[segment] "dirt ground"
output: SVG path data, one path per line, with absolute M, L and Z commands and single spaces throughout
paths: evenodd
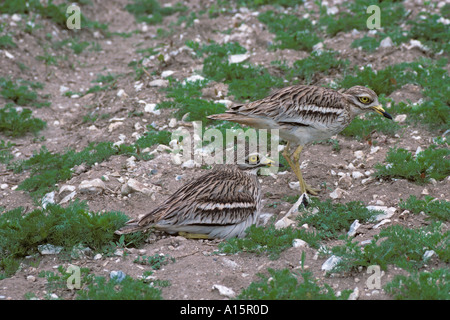
M 142 31 L 127 38 L 118 36 L 104 37 L 101 32 L 63 30 L 48 20 L 36 19 L 44 26 L 31 34 L 24 32 L 20 22 L 10 27 L 11 16 L 0 16 L 0 22 L 6 22 L 14 33 L 17 48 L 7 49 L 14 57 L 9 59 L 0 51 L 0 75 L 36 81 L 45 84 L 42 94 L 50 94 L 51 107 L 33 108 L 33 115 L 46 121 L 48 127 L 37 135 L 46 137 L 44 142 L 31 135 L 9 140 L 15 143 L 16 159 L 25 159 L 45 145 L 51 152 L 62 152 L 68 148 L 80 151 L 91 142 L 119 141 L 122 134 L 126 143 L 134 143 L 136 133 L 143 135 L 146 124 L 153 123 L 155 127 L 172 130 L 184 124 L 178 121 L 174 128 L 169 128 L 172 110 L 161 110 L 161 115 L 145 112 L 140 100 L 150 103 L 159 103 L 166 98 L 161 88 L 148 85 L 152 80 L 161 79 L 161 72 L 171 70 L 175 79 L 182 80 L 201 71 L 201 59 L 195 58 L 185 46 L 185 41 L 197 39 L 204 43 L 211 39 L 222 44 L 225 35 L 217 31 L 232 28 L 230 38 L 237 41 L 251 52 L 250 62 L 270 68 L 270 61 L 277 60 L 293 61 L 306 57 L 307 53 L 291 50 L 267 51 L 266 46 L 274 37 L 251 11 L 242 10 L 232 14 L 221 14 L 216 18 L 210 19 L 207 14 L 200 16 L 191 27 L 173 26 L 175 33 L 163 38 L 156 38 L 157 28 L 166 27 L 177 20 L 178 14 L 165 18 L 162 25 L 153 26 L 136 23 L 134 17 L 125 10 L 126 0 L 103 1 L 93 0 L 93 5 L 83 7 L 83 13 L 92 20 L 107 23 L 111 32 L 130 32 L 137 29 Z M 195 240 L 161 234 L 151 236 L 146 246 L 136 249 L 126 250 L 127 255 L 74 260 L 71 264 L 89 268 L 97 275 L 109 276 L 110 271 L 119 270 L 136 278 L 149 268 L 132 262 L 139 255 L 166 254 L 176 259 L 153 273 L 157 279 L 170 281 L 171 285 L 162 289 L 163 299 L 228 299 L 212 287 L 217 284 L 226 286 L 238 294 L 252 282 L 259 280 L 258 273 L 267 273 L 267 268 L 299 270 L 302 252 L 306 253 L 305 268 L 312 271 L 321 283 L 327 283 L 336 291 L 358 288 L 360 300 L 393 299 L 382 290 L 367 289 L 366 281 L 370 275 L 364 271 L 327 277 L 320 268 L 326 259 L 317 256 L 317 250 L 307 247 L 291 248 L 283 252 L 277 260 L 270 260 L 267 256 L 248 253 L 229 255 L 212 254 L 220 241 Z M 435 135 L 420 126 L 403 126 L 394 139 L 378 133 L 373 134 L 379 148 L 375 150 L 366 142 L 340 136 L 336 137 L 341 148 L 339 152 L 333 151 L 331 145 L 317 144 L 304 148 L 301 161 L 305 180 L 313 186 L 321 186 L 320 200 L 329 199 L 332 191 L 338 187 L 347 192 L 335 202 L 362 201 L 367 205 L 379 205 L 396 208 L 396 212 L 389 223 L 382 226 L 400 224 L 410 227 L 426 225 L 427 221 L 419 215 L 404 215 L 398 205 L 401 199 L 428 194 L 439 199 L 450 200 L 449 179 L 421 186 L 404 180 L 386 181 L 373 180 L 364 184 L 356 178 L 347 184 L 340 182 L 338 173 L 373 172 L 374 163 L 383 162 L 389 147 L 398 146 L 414 152 L 419 147 L 425 149 Z M 101 195 L 91 196 L 77 193 L 76 199 L 86 200 L 91 211 L 121 211 L 131 217 L 137 217 L 155 207 L 187 181 L 205 172 L 202 168 L 183 168 L 172 163 L 169 154 L 156 151 L 154 159 L 147 161 L 136 161 L 136 167 L 127 167 L 127 156 L 115 156 L 91 168 L 86 168 L 62 184 L 77 186 L 83 181 L 107 176 L 106 189 Z M 342 59 L 347 58 L 354 64 L 363 65 L 371 64 L 376 70 L 395 63 L 413 61 L 427 54 L 417 49 L 408 50 L 403 47 L 380 49 L 370 54 L 350 47 L 352 40 L 363 35 L 348 32 L 325 39 L 324 43 L 328 48 L 340 51 Z M 43 256 L 37 266 L 24 265 L 14 276 L 0 280 L 0 298 L 5 299 L 24 299 L 24 294 L 33 293 L 39 298 L 45 298 L 46 280 L 37 276 L 41 270 L 53 270 L 60 265 L 67 266 L 69 262 L 54 256 Z M 272 176 L 261 176 L 263 195 L 270 191 L 271 196 L 263 199 L 263 211 L 280 218 L 293 205 L 280 199 L 299 194 L 287 184 L 296 180 L 293 172 Z M 96 41 L 103 49 L 99 52 L 85 49 L 79 56 L 66 48 L 69 59 L 60 61 L 57 66 L 48 66 L 34 57 L 44 53 L 42 43 L 47 33 L 52 33 L 54 41 L 74 36 L 87 41 Z M 1 165 L 0 183 L 9 185 L 0 194 L 0 206 L 8 210 L 18 207 L 32 208 L 34 204 L 28 193 L 14 189 L 28 174 L 14 174 Z M 133 69 L 128 66 L 131 61 L 141 59 L 136 49 L 153 47 L 163 45 L 161 52 L 171 57 L 161 69 L 149 64 L 148 71 L 151 77 L 143 76 L 141 89 L 136 91 Z M 89 94 L 80 98 L 71 98 L 61 95 L 60 87 L 64 86 L 75 92 L 90 88 L 98 74 L 108 73 L 124 75 L 117 78 L 117 89 Z M 131 177 L 154 188 L 153 197 L 139 193 L 121 196 L 121 187 Z M 420 88 L 408 84 L 390 95 L 396 101 L 417 101 L 422 97 Z M 372 229 L 374 224 L 364 224 L 354 239 L 359 242 L 372 239 L 381 229 Z M 109 113 L 110 119 L 99 118 L 93 123 L 83 123 L 83 118 L 88 112 L 87 105 L 96 107 L 99 114 Z M 380 280 L 383 285 L 392 280 L 395 275 L 405 272 L 390 265 Z M 187 4 L 192 12 L 210 7 L 210 1 L 194 0 Z M 332 74 L 316 80 L 317 85 L 328 83 L 340 75 Z M 241 21 L 251 28 L 251 32 L 244 33 L 235 28 Z M 123 118 L 122 124 L 111 130 L 111 118 Z M 440 266 L 433 259 L 427 268 L 432 269 Z M 21 62 L 30 68 L 22 71 L 16 63 Z M 134 111 L 144 113 L 138 117 L 127 116 Z M 422 9 L 420 5 L 409 8 L 415 13 Z M 362 158 L 355 157 L 355 151 L 362 151 Z M 71 299 L 72 295 L 66 292 L 62 298 Z M 0 106 L 8 102 L 0 97 Z M 339 242 L 325 243 L 331 247 Z M 126 92 L 118 97 L 119 90 Z M 158 149 L 156 144 L 151 151 Z

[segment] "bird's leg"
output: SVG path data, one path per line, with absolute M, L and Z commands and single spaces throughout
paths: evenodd
M 183 237 L 187 239 L 209 239 L 209 236 L 205 234 L 202 234 L 192 233 L 180 231 L 179 233 L 178 231 L 178 235 Z
M 296 175 L 299 180 L 300 186 L 300 190 L 302 194 L 307 192 L 313 195 L 317 195 L 319 189 L 317 189 L 313 188 L 304 181 L 300 168 L 299 157 L 300 159 L 300 154 L 303 148 L 304 147 L 300 145 L 293 153 L 292 155 L 293 161 L 295 167 L 293 169 Z

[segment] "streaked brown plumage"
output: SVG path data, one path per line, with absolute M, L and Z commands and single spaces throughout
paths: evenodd
M 237 105 L 229 109 L 226 113 L 208 116 L 209 119 L 226 120 L 258 128 L 271 129 L 278 129 L 280 137 L 288 142 L 283 154 L 299 180 L 302 193 L 308 192 L 314 194 L 318 191 L 312 188 L 304 182 L 299 166 L 299 156 L 303 146 L 314 141 L 326 139 L 340 132 L 351 123 L 354 117 L 365 112 L 372 110 L 392 120 L 392 116 L 385 112 L 379 103 L 375 92 L 363 86 L 355 86 L 346 90 L 338 91 L 323 87 L 300 85 L 295 85 L 278 90 L 266 98 L 245 104 Z M 291 143 L 298 146 L 291 156 L 289 151 Z
M 122 234 L 145 230 L 152 227 L 172 234 L 179 233 L 195 234 L 205 238 L 220 238 L 243 237 L 247 228 L 256 223 L 261 207 L 261 194 L 260 185 L 256 174 L 259 168 L 273 165 L 273 161 L 258 155 L 251 155 L 246 158 L 246 163 L 233 166 L 225 166 L 219 170 L 212 170 L 196 179 L 184 185 L 153 211 L 138 219 L 129 221 L 126 226 L 117 231 L 116 234 Z

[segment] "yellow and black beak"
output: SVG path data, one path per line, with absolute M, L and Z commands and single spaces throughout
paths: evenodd
M 277 164 L 276 162 L 266 157 L 263 157 L 263 158 L 260 163 L 268 167 L 273 167 L 271 166 L 278 167 L 283 167 L 285 166 L 280 163 Z
M 393 119 L 391 115 L 384 110 L 381 105 L 376 106 L 372 107 L 373 110 L 379 114 L 382 115 L 387 118 L 392 120 Z

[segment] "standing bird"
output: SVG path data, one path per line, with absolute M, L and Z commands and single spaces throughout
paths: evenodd
M 370 111 L 374 111 L 387 118 L 392 119 L 391 115 L 384 111 L 378 100 L 377 94 L 370 89 L 362 86 L 355 86 L 345 90 L 336 91 L 329 88 L 305 85 L 294 85 L 279 90 L 267 97 L 256 101 L 234 106 L 222 114 L 210 115 L 208 119 L 226 120 L 263 129 L 278 129 L 280 137 L 288 142 L 282 153 L 299 180 L 301 194 L 308 193 L 316 195 L 319 190 L 313 188 L 304 182 L 300 168 L 299 160 L 301 151 L 306 144 L 319 140 L 327 139 L 340 132 L 349 125 L 355 116 Z M 291 143 L 298 146 L 291 155 L 289 151 Z
M 144 231 L 152 227 L 173 234 L 179 233 L 189 238 L 220 238 L 225 239 L 235 237 L 244 237 L 247 228 L 256 223 L 261 209 L 261 190 L 257 175 L 258 169 L 277 165 L 273 161 L 258 154 L 251 154 L 245 158 L 244 163 L 233 166 L 227 166 L 219 170 L 213 170 L 186 184 L 155 209 L 137 220 L 131 220 L 122 228 L 114 232 L 120 235 L 140 231 Z

